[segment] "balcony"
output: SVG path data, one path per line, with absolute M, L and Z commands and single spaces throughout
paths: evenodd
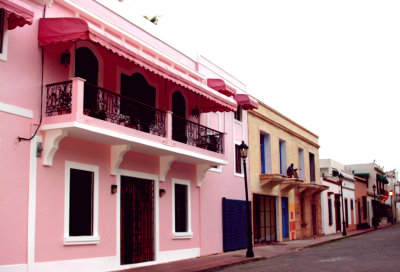
M 45 111 L 41 130 L 45 132 L 46 137 L 52 134 L 54 139 L 68 136 L 90 141 L 116 146 L 125 144 L 137 152 L 155 155 L 160 157 L 173 156 L 174 160 L 199 165 L 214 165 L 227 164 L 223 152 L 223 133 L 217 131 L 207 127 L 179 117 L 172 114 L 115 93 L 97 86 L 90 84 L 79 78 L 75 78 L 71 80 L 47 85 L 47 94 L 45 98 Z

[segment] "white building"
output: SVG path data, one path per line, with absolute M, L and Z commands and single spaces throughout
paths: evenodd
M 345 211 L 344 215 L 346 227 L 346 230 L 351 230 L 356 228 L 355 197 L 354 175 L 342 164 L 330 159 L 321 159 L 320 164 L 321 180 L 323 185 L 329 186 L 329 190 L 324 191 L 321 195 L 322 225 L 324 235 L 325 234 L 330 234 L 342 231 L 343 221 L 343 216 L 342 209 Z M 341 188 L 339 180 L 339 174 L 343 175 L 343 198 L 341 196 Z M 345 201 L 342 204 L 342 198 Z

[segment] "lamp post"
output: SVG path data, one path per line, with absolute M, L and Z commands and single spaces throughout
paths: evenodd
M 389 193 L 390 199 L 391 213 L 391 224 L 393 224 L 393 209 L 392 200 L 393 194 L 393 190 L 390 190 Z
M 243 160 L 244 174 L 245 187 L 246 201 L 246 206 L 247 226 L 247 248 L 246 257 L 254 257 L 253 247 L 252 242 L 252 228 L 250 212 L 250 204 L 248 198 L 247 174 L 246 169 L 246 159 L 248 150 L 248 146 L 242 141 L 241 145 L 239 147 L 240 151 L 240 155 Z
M 344 178 L 342 174 L 339 174 L 339 180 L 341 188 L 341 192 L 342 208 L 342 215 L 343 219 L 342 221 L 343 229 L 342 234 L 343 236 L 347 236 L 346 229 L 345 214 L 344 205 L 343 188 L 343 180 Z
M 376 195 L 376 186 L 375 184 L 371 187 L 373 187 L 374 196 L 373 209 L 373 216 L 372 220 L 373 226 L 376 230 L 377 228 L 376 212 L 376 199 L 375 201 Z

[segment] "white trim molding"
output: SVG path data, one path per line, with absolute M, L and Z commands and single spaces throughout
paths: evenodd
M 97 244 L 100 242 L 100 237 L 98 233 L 98 217 L 99 207 L 98 203 L 99 195 L 99 166 L 81 163 L 79 162 L 65 161 L 65 186 L 64 227 L 64 244 L 67 245 Z M 90 236 L 69 236 L 69 220 L 70 198 L 70 169 L 75 169 L 93 172 L 93 219 L 93 234 Z
M 30 118 L 32 119 L 33 117 L 33 111 L 28 109 L 12 105 L 1 102 L 0 103 L 0 111 L 12 114 L 23 117 Z

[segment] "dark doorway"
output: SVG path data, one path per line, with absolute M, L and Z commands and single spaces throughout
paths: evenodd
M 363 223 L 361 221 L 361 202 L 360 204 L 361 200 L 359 198 L 357 202 L 358 208 L 358 224 L 359 224 Z
M 283 197 L 281 198 L 282 208 L 282 237 L 285 238 L 289 238 L 289 222 L 288 211 L 289 207 L 288 203 L 288 199 L 287 197 Z
M 121 264 L 130 264 L 150 261 L 154 260 L 154 228 L 153 224 L 154 216 L 154 198 L 153 181 L 136 178 L 121 176 Z
M 93 85 L 97 86 L 98 82 L 98 61 L 96 57 L 91 50 L 85 47 L 82 47 L 75 50 L 75 76 L 85 79 L 87 83 L 93 84 Z M 84 93 L 84 109 L 90 110 L 90 113 L 93 114 L 97 111 L 97 88 L 93 86 L 89 86 L 88 84 L 85 84 Z
M 318 235 L 318 231 L 317 218 L 317 211 L 315 203 L 314 205 L 313 203 L 311 207 L 312 209 L 312 229 L 313 235 Z
M 254 242 L 256 244 L 260 244 L 272 242 L 277 240 L 276 225 L 276 212 L 275 197 L 271 196 L 260 195 L 254 194 L 253 199 L 253 210 Z
M 340 196 L 336 195 L 335 196 L 335 207 L 336 223 L 336 231 L 341 231 L 341 225 L 340 220 L 341 222 L 340 205 Z
M 149 85 L 144 76 L 139 73 L 135 73 L 130 76 L 121 73 L 121 95 L 132 99 L 138 102 L 133 102 L 126 99 L 121 99 L 121 113 L 130 117 L 131 124 L 136 127 L 140 127 L 140 130 L 148 132 L 151 125 L 154 121 L 154 117 L 155 113 L 153 108 L 155 108 L 156 98 L 156 89 L 152 86 Z
M 183 95 L 179 92 L 178 91 L 173 94 L 172 99 L 173 123 L 172 121 L 172 139 L 183 143 L 187 143 L 186 128 L 186 103 Z

